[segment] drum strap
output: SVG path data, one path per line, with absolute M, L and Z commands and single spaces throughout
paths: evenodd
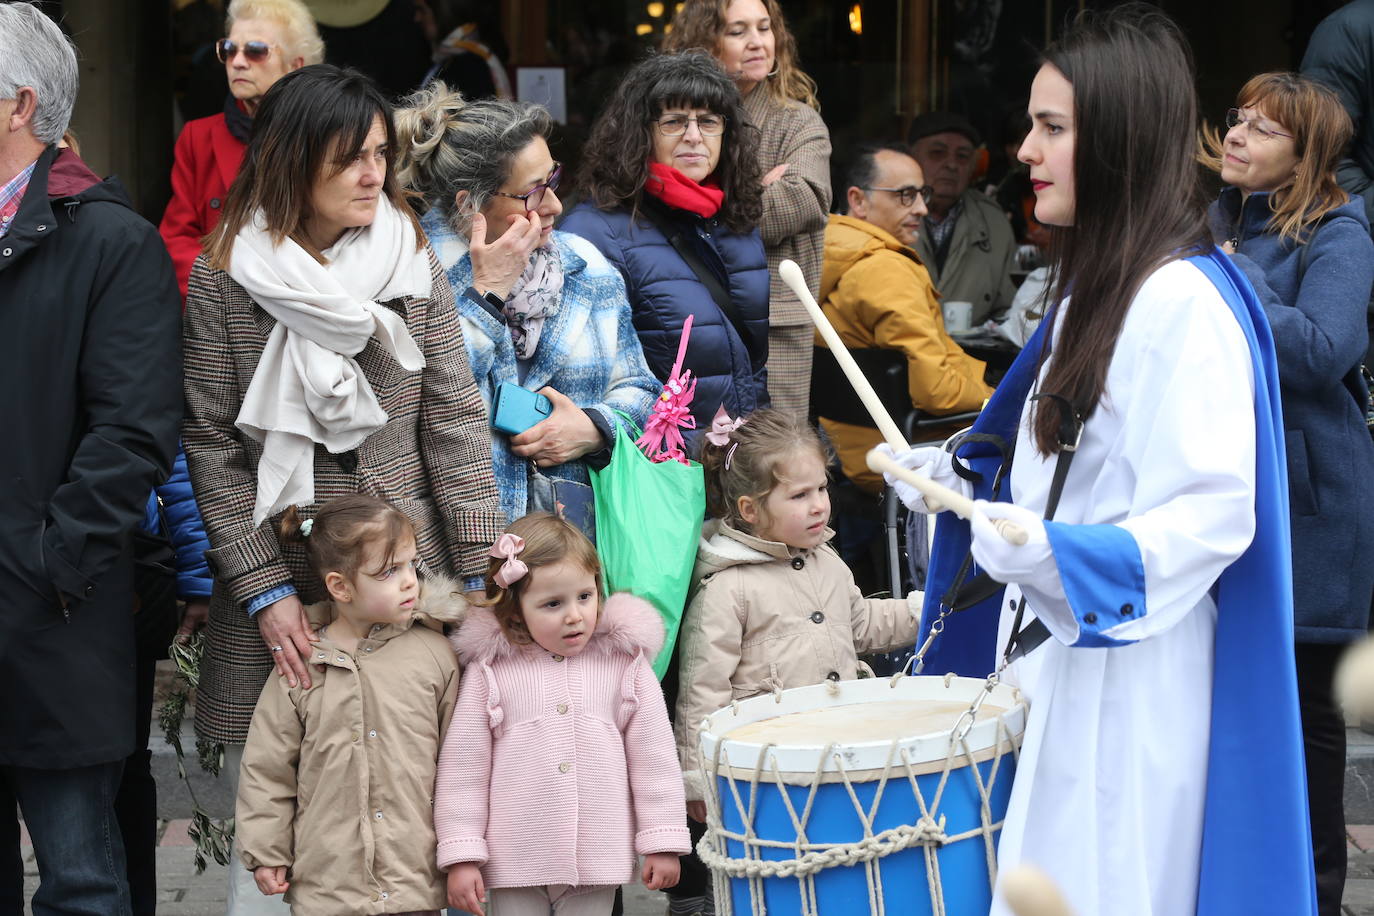
M 1060 449 L 1047 500 L 1045 515 L 1045 521 L 1052 520 L 1057 508 L 1069 470 L 1081 439 L 1083 424 L 1081 417 L 1068 400 L 1058 395 L 1050 394 L 1036 394 L 1031 399 L 1050 398 L 1058 403 L 1062 419 L 1059 434 Z M 1035 649 L 1050 636 L 1048 629 L 1040 619 L 1033 620 L 1023 628 L 1021 624 L 1024 613 L 1026 599 L 1023 593 L 1018 602 L 1004 655 L 1004 664 L 1015 661 Z

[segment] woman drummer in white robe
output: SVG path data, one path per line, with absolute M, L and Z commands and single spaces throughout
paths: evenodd
M 1214 676 L 1220 677 L 1219 608 L 1240 592 L 1219 587 L 1256 542 L 1257 489 L 1282 494 L 1281 456 L 1268 403 L 1274 380 L 1268 327 L 1246 318 L 1243 289 L 1208 238 L 1193 152 L 1197 116 L 1190 59 L 1176 25 L 1155 10 L 1121 8 L 1081 18 L 1046 55 L 1030 94 L 1031 131 L 1019 151 L 1037 193 L 1036 218 L 1055 229 L 1056 309 L 1048 320 L 1049 352 L 1027 376 L 1031 390 L 1055 397 L 1027 398 L 1016 427 L 1010 503 L 979 503 L 970 525 L 976 567 L 1006 587 L 996 647 L 1005 647 L 1024 597 L 1023 625 L 1039 619 L 1050 636 L 1009 666 L 1003 676 L 1030 700 L 1030 716 L 997 858 L 1001 874 L 1021 862 L 1040 866 L 1059 884 L 1078 916 L 1177 916 L 1219 912 L 1216 900 L 1231 899 L 1226 912 L 1309 913 L 1301 852 L 1303 822 L 1272 825 L 1301 839 L 1269 849 L 1263 835 L 1228 856 L 1205 843 L 1243 816 L 1208 773 L 1233 746 L 1228 727 L 1269 727 L 1270 709 L 1255 709 L 1265 724 L 1213 722 Z M 1292 698 L 1291 601 L 1285 634 L 1281 597 L 1259 625 L 1276 665 L 1260 674 Z M 905 466 L 972 494 L 943 449 L 916 449 L 894 456 Z M 1072 456 L 1052 522 L 1044 522 L 1061 453 Z M 1279 814 L 1292 810 L 1301 763 L 1283 771 Z M 1011 518 L 1031 534 L 1020 547 L 1000 537 L 992 521 Z M 1265 499 L 1263 525 L 1286 524 L 1286 500 Z M 1279 705 L 1280 742 L 1291 743 L 1295 715 Z M 928 511 L 916 491 L 897 481 L 898 494 L 914 510 Z M 1235 878 L 1242 858 L 1252 877 L 1247 889 Z M 1286 580 L 1284 554 L 1271 559 Z M 1233 892 L 1265 901 L 1252 908 Z M 1081 432 L 1076 450 L 1061 447 Z

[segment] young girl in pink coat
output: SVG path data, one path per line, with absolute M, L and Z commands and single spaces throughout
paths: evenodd
M 446 869 L 449 905 L 479 914 L 489 898 L 488 916 L 610 914 L 616 887 L 633 879 L 637 855 L 646 857 L 640 878 L 652 890 L 677 883 L 680 854 L 691 848 L 681 814 L 685 798 L 663 697 L 649 664 L 665 639 L 661 618 L 648 603 L 627 593 L 604 598 L 596 548 L 575 527 L 548 513 L 535 513 L 514 522 L 492 548 L 486 588 L 487 607 L 474 607 L 452 640 L 464 670 L 456 709 L 440 758 L 434 805 L 439 867 Z

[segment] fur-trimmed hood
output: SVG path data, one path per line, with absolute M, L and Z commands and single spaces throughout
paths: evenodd
M 632 657 L 641 653 L 650 660 L 659 652 L 664 642 L 665 630 L 661 616 L 650 603 L 629 593 L 616 593 L 606 599 L 593 634 L 583 652 L 622 653 Z M 461 664 L 488 663 L 526 651 L 544 651 L 537 646 L 514 645 L 506 637 L 490 608 L 473 606 L 458 630 L 449 636 Z

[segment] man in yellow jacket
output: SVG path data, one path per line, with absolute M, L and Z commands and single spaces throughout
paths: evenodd
M 985 363 L 967 355 L 945 330 L 938 294 L 914 248 L 930 192 L 917 161 L 897 147 L 871 146 L 860 149 L 849 171 L 846 195 L 849 215 L 831 215 L 826 231 L 820 293 L 822 309 L 848 348 L 898 349 L 907 355 L 909 391 L 913 407 L 935 414 L 977 410 L 993 390 L 983 382 Z M 867 492 L 878 493 L 883 486 L 882 477 L 866 469 L 865 453 L 883 440 L 875 427 L 851 425 L 823 417 L 820 421 L 837 451 L 845 476 Z M 817 346 L 826 346 L 818 334 Z

